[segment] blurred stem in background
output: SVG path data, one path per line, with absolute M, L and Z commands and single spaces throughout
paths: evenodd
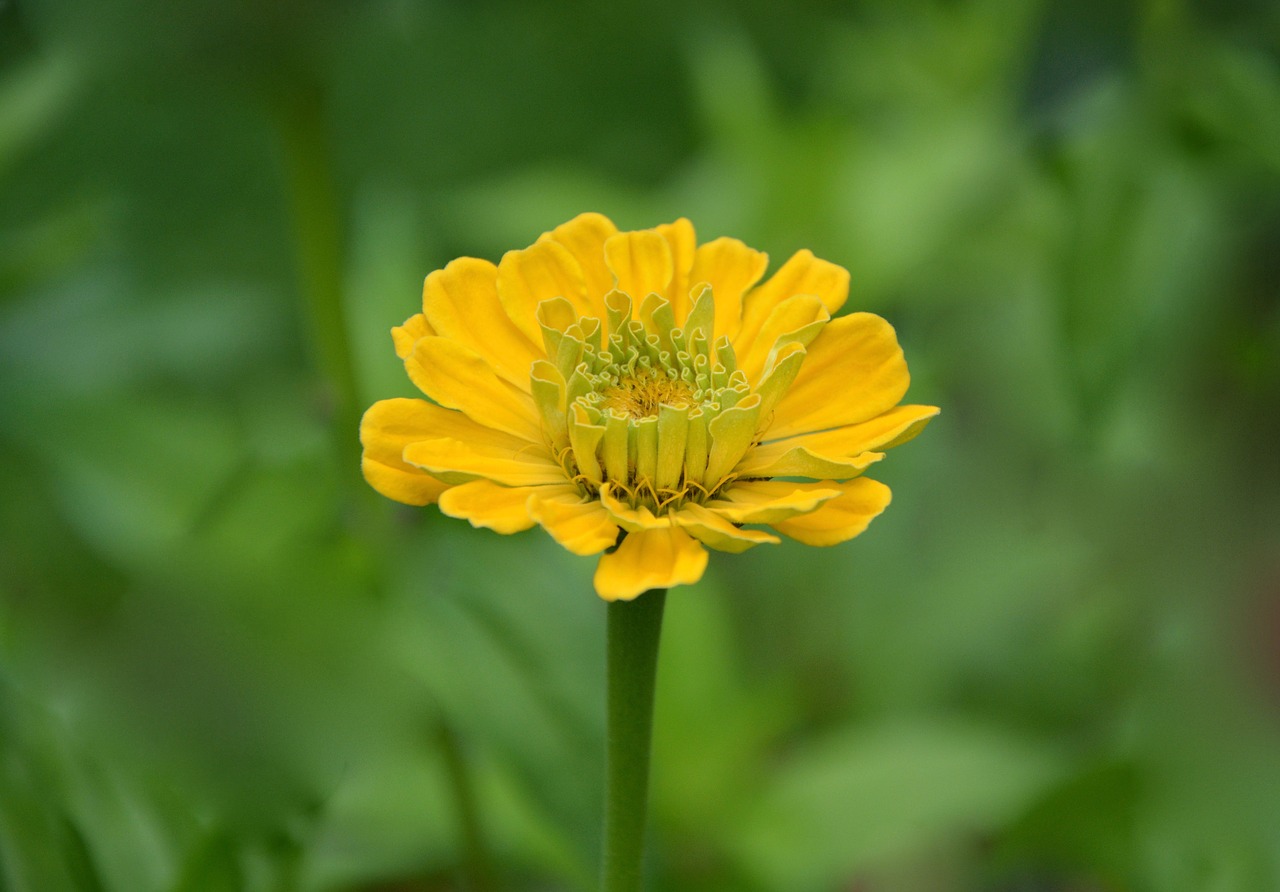
M 654 589 L 631 601 L 619 601 L 608 604 L 606 673 L 607 679 L 606 773 L 601 892 L 637 892 L 642 888 L 643 864 L 656 669 L 666 590 Z
M 304 78 L 295 78 L 292 88 L 279 97 L 272 110 L 283 150 L 307 336 L 317 368 L 327 387 L 329 421 L 334 435 L 334 449 L 341 465 L 354 471 L 358 466 L 359 395 L 343 297 L 346 242 L 328 147 L 324 91 Z M 462 887 L 470 892 L 493 892 L 497 887 L 483 838 L 482 824 L 470 771 L 456 732 L 443 718 L 439 723 L 435 742 L 444 763 L 457 824 Z M 367 493 L 368 489 L 356 481 L 355 492 Z
M 339 455 L 352 455 L 351 466 L 356 466 L 356 433 L 359 423 L 356 379 L 343 304 L 345 242 L 329 152 L 329 132 L 326 124 L 324 91 L 305 80 L 295 81 L 292 87 L 279 97 L 272 110 L 283 148 L 290 205 L 308 338 L 317 367 L 327 384 L 330 415 Z
M 460 868 L 462 888 L 471 892 L 494 892 L 498 887 L 485 844 L 472 779 L 457 735 L 448 722 L 442 719 L 437 727 L 437 740 L 446 769 L 460 836 L 458 841 L 462 856 Z

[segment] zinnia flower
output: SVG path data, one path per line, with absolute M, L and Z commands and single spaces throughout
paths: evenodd
M 835 545 L 859 534 L 890 503 L 889 487 L 861 475 L 890 448 L 916 436 L 939 409 L 899 403 L 908 388 L 909 372 L 891 325 L 864 311 L 832 319 L 847 298 L 849 274 L 803 249 L 760 285 L 768 257 L 729 237 L 696 246 L 694 227 L 684 219 L 648 230 L 620 232 L 608 218 L 589 212 L 545 233 L 530 247 L 505 253 L 499 264 L 463 257 L 426 277 L 422 311 L 391 331 L 410 378 L 429 398 L 378 401 L 365 414 L 361 428 L 364 476 L 379 493 L 412 506 L 436 503 L 445 514 L 506 534 L 541 525 L 562 547 L 581 555 L 601 554 L 593 583 L 606 600 L 632 599 L 646 590 L 696 582 L 703 575 L 710 548 L 733 553 L 780 540 L 758 524 L 810 545 Z

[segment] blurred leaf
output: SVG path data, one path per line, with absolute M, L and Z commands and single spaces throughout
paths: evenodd
M 10 71 L 4 81 L 0 82 L 0 180 L 7 176 L 21 157 L 43 139 L 66 111 L 78 85 L 79 73 L 68 58 L 55 55 L 27 65 L 24 70 Z
M 998 116 L 982 106 L 962 106 L 893 127 L 852 134 L 844 162 L 832 186 L 840 191 L 833 224 L 842 235 L 840 248 L 846 264 L 857 278 L 862 304 L 877 307 L 879 296 L 910 278 L 952 239 L 967 231 L 971 219 L 999 198 L 1008 184 L 1007 172 L 1014 159 L 1014 148 Z
M 597 173 L 553 164 L 523 165 L 497 176 L 485 177 L 445 194 L 442 205 L 449 237 L 486 248 L 481 254 L 496 262 L 505 251 L 530 244 L 543 232 L 583 212 L 594 211 L 606 214 L 620 224 L 630 219 L 639 227 L 653 225 L 654 214 L 663 215 L 654 206 L 659 204 L 646 192 Z M 439 266 L 449 258 L 436 260 Z
M 64 852 L 68 870 L 74 878 L 77 887 L 88 892 L 104 892 L 105 888 L 85 838 L 78 826 L 64 815 L 61 822 L 61 835 L 64 841 Z
M 1080 121 L 1070 140 L 1064 142 L 1057 183 L 1065 211 L 1060 239 L 1055 243 L 1045 277 L 1058 309 L 1064 345 L 1070 352 L 1067 372 L 1074 387 L 1083 424 L 1095 434 L 1114 393 L 1124 386 L 1155 344 L 1177 349 L 1179 339 L 1195 332 L 1194 304 L 1214 278 L 1214 258 L 1221 256 L 1222 221 L 1208 183 L 1189 175 L 1189 165 L 1138 124 L 1144 97 L 1120 83 L 1112 83 L 1083 99 L 1074 111 Z
M 54 724 L 23 699 L 0 676 L 0 885 L 15 892 L 102 892 L 104 885 L 84 834 L 74 818 L 65 811 L 68 772 Z
M 653 804 L 656 819 L 666 826 L 670 848 L 721 841 L 725 830 L 732 826 L 745 800 L 756 794 L 750 779 L 759 776 L 768 745 L 794 720 L 794 701 L 781 680 L 753 684 L 737 655 L 726 592 L 712 576 L 697 586 L 673 592 L 666 605 L 655 710 Z
M 246 389 L 254 379 L 248 371 L 278 351 L 280 311 L 258 287 L 212 282 L 146 301 L 131 294 L 139 285 L 119 269 L 108 266 L 85 271 L 52 289 L 38 291 L 9 306 L 0 321 L 0 359 L 6 372 L 5 389 L 22 398 L 91 397 L 98 399 L 133 399 L 145 381 L 166 380 L 205 395 L 231 385 Z
M 215 831 L 207 835 L 191 852 L 176 882 L 172 888 L 172 892 L 242 892 L 246 886 L 237 848 L 232 839 L 224 833 Z
M 1204 134 L 1233 152 L 1239 152 L 1246 159 L 1270 168 L 1273 174 L 1280 173 L 1280 67 L 1274 55 L 1270 56 L 1222 41 L 1215 41 L 1199 49 L 1191 59 L 1180 59 L 1179 71 L 1185 79 L 1183 99 L 1193 123 L 1204 130 Z
M 20 432 L 26 446 L 54 468 L 65 512 L 82 534 L 105 552 L 128 564 L 163 553 L 191 532 L 219 490 L 227 484 L 240 458 L 232 424 L 221 409 L 191 401 L 114 404 L 86 401 L 73 406 L 64 403 L 62 414 L 50 416 L 31 406 L 28 424 Z
M 586 575 L 589 570 L 545 538 L 528 534 L 502 538 L 487 531 L 440 527 L 437 535 L 401 554 L 392 586 L 400 602 L 388 618 L 388 645 L 422 687 L 423 698 L 437 705 L 465 743 L 481 741 L 511 767 L 548 831 L 563 840 L 552 847 L 573 849 L 581 864 L 594 864 L 598 817 L 603 723 L 600 678 L 603 668 L 603 612 Z
M 44 280 L 64 275 L 68 269 L 77 267 L 101 235 L 104 225 L 105 210 L 91 203 L 58 210 L 47 210 L 41 217 L 0 236 L 0 294 L 35 286 Z
M 1132 885 L 1134 855 L 1141 844 L 1137 818 L 1142 782 L 1133 764 L 1110 763 L 1091 766 L 1051 790 L 1003 835 L 1000 844 L 1001 860 L 1016 866 L 1052 867 L 1068 870 L 1087 870 L 1096 876 L 1110 878 L 1109 888 L 1125 888 Z
M 789 756 L 756 805 L 746 815 L 737 844 L 740 858 L 767 888 L 828 889 L 868 867 L 925 850 L 949 836 L 989 834 L 1026 807 L 1063 773 L 1064 760 L 1050 747 L 997 728 L 934 721 L 884 724 L 863 731 L 851 730 L 808 744 Z

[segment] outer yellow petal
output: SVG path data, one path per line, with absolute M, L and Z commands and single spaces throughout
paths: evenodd
M 814 295 L 820 298 L 829 313 L 834 314 L 847 300 L 850 276 L 844 268 L 815 257 L 808 249 L 797 252 L 769 279 L 746 296 L 743 301 L 743 319 L 739 337 L 745 344 L 754 341 L 762 325 L 776 305 L 787 298 L 800 294 Z
M 806 346 L 818 336 L 830 317 L 820 299 L 812 295 L 797 295 L 776 304 L 753 338 L 749 339 L 743 334 L 736 340 L 734 345 L 739 367 L 754 385 L 760 381 L 771 353 L 781 339 L 784 343 L 795 342 Z
M 673 275 L 665 294 L 671 305 L 677 324 L 683 326 L 691 306 L 690 289 L 695 280 L 691 279 L 690 272 L 693 265 L 696 246 L 696 235 L 692 223 L 683 217 L 671 223 L 658 226 L 654 229 L 668 242 L 673 262 Z
M 464 257 L 453 261 L 444 268 L 428 275 L 424 283 L 423 302 L 426 321 L 436 334 L 468 346 L 487 361 L 500 376 L 526 393 L 530 388 L 530 365 L 542 357 L 541 338 L 532 343 L 508 317 L 499 298 L 497 286 L 498 268 L 486 260 Z
M 616 277 L 617 289 L 631 295 L 634 306 L 639 306 L 649 293 L 666 294 L 674 272 L 674 265 L 671 249 L 664 237 L 653 229 L 631 232 L 623 232 L 610 237 L 605 244 L 606 261 Z
M 779 458 L 791 449 L 800 446 L 818 454 L 840 459 L 859 455 L 867 451 L 888 449 L 913 439 L 940 410 L 933 406 L 901 405 L 865 422 L 783 439 L 771 440 L 755 448 L 753 455 L 759 462 Z
M 607 217 L 597 213 L 585 213 L 545 234 L 538 241 L 554 240 L 567 249 L 578 262 L 582 274 L 588 301 L 598 309 L 591 315 L 604 319 L 603 297 L 613 289 L 614 275 L 605 262 L 604 242 L 618 231 L 616 227 Z
M 763 531 L 739 528 L 717 513 L 691 502 L 674 513 L 673 519 L 678 526 L 707 546 L 724 552 L 741 553 L 756 545 L 764 543 L 776 544 L 780 541 L 777 537 Z
M 774 409 L 774 417 L 764 436 L 773 439 L 834 428 L 866 421 L 889 410 L 901 400 L 909 385 L 909 372 L 893 328 L 881 317 L 867 313 L 856 313 L 831 321 L 808 347 L 805 360 L 793 384 Z
M 835 484 L 821 483 L 805 483 L 777 480 L 737 481 L 719 498 L 709 501 L 705 507 L 732 523 L 754 523 L 771 524 L 814 511 L 822 504 L 842 494 Z
M 404 446 L 411 442 L 447 438 L 474 444 L 479 448 L 517 452 L 536 451 L 540 454 L 550 455 L 543 446 L 532 444 L 523 438 L 476 423 L 461 412 L 418 399 L 393 399 L 381 401 L 389 406 L 381 412 L 389 413 L 378 419 L 381 434 L 403 435 Z M 366 413 L 365 425 L 371 424 L 374 417 Z
M 545 300 L 563 296 L 580 316 L 597 314 L 599 302 L 588 301 L 582 270 L 573 253 L 555 240 L 541 241 L 526 249 L 509 252 L 503 256 L 498 268 L 497 288 L 500 300 L 508 316 L 533 344 L 542 344 L 542 333 L 536 317 L 537 305 Z
M 619 529 L 597 501 L 566 497 L 544 498 L 541 493 L 533 493 L 528 502 L 528 509 L 531 515 L 560 545 L 575 554 L 584 555 L 596 554 L 614 545 L 617 541 Z
M 394 327 L 391 331 L 396 352 L 400 359 L 407 359 L 412 353 L 414 347 L 419 339 L 437 334 L 427 322 L 423 314 L 419 313 L 409 318 L 403 325 Z
M 417 468 L 404 471 L 388 461 L 378 461 L 367 453 L 362 457 L 361 466 L 363 477 L 377 493 L 407 505 L 423 506 L 435 503 L 441 495 L 449 489 L 450 485 Z
M 629 533 L 616 550 L 601 557 L 594 578 L 596 592 L 607 601 L 630 600 L 651 589 L 664 588 L 697 582 L 704 573 L 708 558 L 707 552 L 699 543 L 678 527 L 668 527 Z
M 558 488 L 553 486 L 523 486 L 509 487 L 496 484 L 486 479 L 478 479 L 452 487 L 439 500 L 440 511 L 448 516 L 468 520 L 473 526 L 488 528 L 504 534 L 514 533 L 530 528 L 535 522 L 527 507 L 531 495 L 539 490 Z
M 526 443 L 524 451 L 495 447 L 470 440 L 442 438 L 412 443 L 405 448 L 404 459 L 407 463 L 418 466 L 451 483 L 462 483 L 472 479 L 485 478 L 507 486 L 527 486 L 563 483 L 567 482 L 564 471 L 551 457 L 545 448 Z
M 410 378 L 424 393 L 443 406 L 459 410 L 478 423 L 504 431 L 532 442 L 542 443 L 543 435 L 539 414 L 531 396 L 498 377 L 485 359 L 468 347 L 443 337 L 427 337 L 419 340 L 405 365 Z
M 364 448 L 361 465 L 365 478 L 376 491 L 394 500 L 411 505 L 426 505 L 434 502 L 449 486 L 421 469 L 404 462 L 402 456 L 407 445 L 426 436 L 434 436 L 433 427 L 439 413 L 448 411 L 422 400 L 410 399 L 391 399 L 375 403 L 365 413 L 360 426 L 360 438 Z
M 772 524 L 776 530 L 805 544 L 817 546 L 830 546 L 846 541 L 863 532 L 872 520 L 887 507 L 891 499 L 891 492 L 887 486 L 869 478 L 860 477 L 846 483 L 824 483 L 823 485 L 841 489 L 843 494 L 823 504 L 816 511 Z
M 740 327 L 743 295 L 763 276 L 768 264 L 768 255 L 752 249 L 739 240 L 731 238 L 719 238 L 697 248 L 689 280 L 694 285 L 704 282 L 711 284 L 715 303 L 715 336 L 728 335 L 731 339 L 736 336 Z
M 749 453 L 735 470 L 741 477 L 803 477 L 813 479 L 847 480 L 860 475 L 872 464 L 881 460 L 885 454 L 876 452 L 867 452 L 848 458 L 834 458 L 818 454 L 803 447 L 794 447 L 777 457 L 767 456 L 757 448 Z

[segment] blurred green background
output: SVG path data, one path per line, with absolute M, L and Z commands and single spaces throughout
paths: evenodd
M 387 332 L 418 308 L 422 276 L 462 253 L 494 259 L 583 210 L 602 210 L 628 229 L 689 215 L 703 239 L 734 234 L 780 261 L 803 246 L 852 270 L 851 308 L 879 312 L 896 324 L 915 378 L 909 400 L 944 407 L 929 431 L 876 467 L 896 501 L 861 539 L 831 550 L 786 544 L 714 559 L 704 581 L 670 597 L 658 695 L 651 888 L 758 892 L 1268 892 L 1280 886 L 1280 6 L 1266 0 L 1046 3 L 985 0 L 768 3 L 338 2 L 3 0 L 0 4 L 0 891 L 460 890 L 469 826 L 492 855 L 491 890 L 590 890 L 594 883 L 601 775 L 603 608 L 590 589 L 593 561 L 571 557 L 538 531 L 506 538 L 378 498 L 359 480 L 356 418 L 375 399 L 412 394 Z

